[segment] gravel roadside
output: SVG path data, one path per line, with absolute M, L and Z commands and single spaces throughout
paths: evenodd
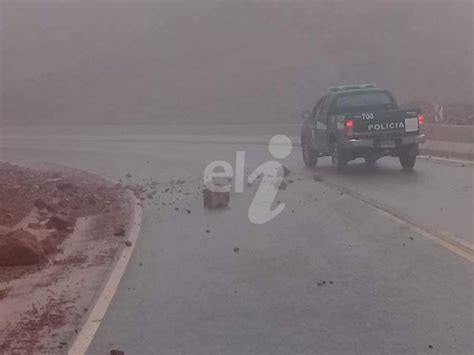
M 122 248 L 127 247 L 125 237 L 128 226 L 129 207 L 125 199 L 126 186 L 114 185 L 93 175 L 76 171 L 26 168 L 7 163 L 0 163 L 0 353 L 23 354 L 31 353 L 58 354 L 64 353 L 79 330 L 91 304 L 100 292 L 103 282 Z

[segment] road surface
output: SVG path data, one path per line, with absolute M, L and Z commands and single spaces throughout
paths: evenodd
M 89 349 L 88 354 L 106 354 L 112 349 L 122 349 L 128 354 L 467 354 L 474 352 L 473 313 L 474 300 L 472 252 L 473 238 L 473 165 L 420 159 L 413 174 L 401 172 L 397 160 L 384 157 L 372 171 L 361 162 L 352 162 L 346 175 L 335 175 L 328 158 L 321 159 L 318 168 L 311 170 L 304 168 L 298 147 L 282 162 L 291 170 L 287 190 L 278 192 L 277 200 L 285 204 L 285 211 L 264 226 L 249 223 L 247 212 L 258 185 L 246 186 L 244 193 L 232 193 L 229 210 L 210 212 L 203 210 L 200 192 L 203 169 L 213 160 L 226 160 L 235 166 L 235 151 L 246 151 L 246 172 L 273 158 L 263 144 L 237 143 L 232 139 L 211 143 L 197 139 L 173 142 L 173 137 L 195 135 L 191 128 L 188 132 L 163 130 L 161 138 L 147 139 L 151 132 L 161 131 L 155 127 L 111 128 L 90 126 L 86 128 L 11 127 L 3 131 L 1 159 L 20 161 L 46 161 L 88 170 L 118 180 L 132 173 L 129 183 L 159 182 L 161 193 L 145 202 L 141 234 L 124 277 Z M 164 192 L 172 179 L 185 179 L 180 191 Z M 314 181 L 315 173 L 323 178 Z

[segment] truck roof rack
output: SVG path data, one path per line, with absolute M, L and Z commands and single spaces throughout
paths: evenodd
M 331 87 L 330 90 L 332 92 L 336 92 L 343 91 L 352 90 L 365 89 L 374 88 L 377 86 L 374 84 L 363 84 L 359 85 L 350 85 Z

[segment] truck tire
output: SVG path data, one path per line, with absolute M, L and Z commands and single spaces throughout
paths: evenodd
M 416 161 L 416 155 L 410 154 L 410 152 L 402 152 L 399 157 L 400 163 L 403 169 L 408 171 L 413 169 L 415 165 Z
M 313 150 L 310 145 L 307 138 L 302 136 L 301 140 L 301 144 L 303 159 L 305 166 L 310 167 L 314 167 L 317 165 L 319 153 L 318 152 Z
M 348 161 L 343 151 L 339 149 L 337 143 L 335 143 L 332 152 L 332 163 L 335 168 L 340 173 L 344 171 L 347 165 Z

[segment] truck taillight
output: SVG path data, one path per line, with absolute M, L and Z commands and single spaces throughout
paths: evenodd
M 418 117 L 418 125 L 421 126 L 424 124 L 424 118 L 423 114 L 419 113 L 417 117 Z
M 353 129 L 353 125 L 354 123 L 352 118 L 348 118 L 350 119 L 346 119 L 345 124 L 346 129 L 350 129 L 351 130 Z
M 352 135 L 353 131 L 354 122 L 352 118 L 350 118 L 345 120 L 345 132 L 348 136 Z

